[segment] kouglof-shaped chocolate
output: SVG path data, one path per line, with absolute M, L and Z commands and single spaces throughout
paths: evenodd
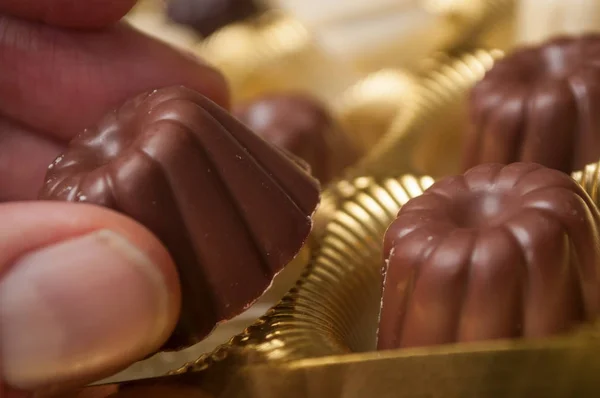
M 249 18 L 260 12 L 264 7 L 255 0 L 168 0 L 167 15 L 175 22 L 189 26 L 204 37 L 209 36 L 223 26 Z
M 200 94 L 182 87 L 170 87 L 138 96 L 107 116 L 96 126 L 85 131 L 71 142 L 66 152 L 50 166 L 40 198 L 91 203 L 107 207 L 130 216 L 155 233 L 168 249 L 178 268 L 182 289 L 182 313 L 178 326 L 164 349 L 175 349 L 193 344 L 209 334 L 218 322 L 232 318 L 253 303 L 270 285 L 274 276 L 300 251 L 312 228 L 311 218 L 319 201 L 319 184 L 297 162 L 250 131 L 227 112 Z
M 595 162 L 600 158 L 600 35 L 593 34 L 576 38 L 558 38 L 540 46 L 520 49 L 498 62 L 472 90 L 470 105 L 471 128 L 465 140 L 464 170 L 480 163 L 496 162 L 506 164 L 517 161 L 534 162 L 569 173 L 582 168 L 588 163 Z
M 294 93 L 292 94 L 276 94 L 266 95 L 248 103 L 237 106 L 234 110 L 234 115 L 254 132 L 270 143 L 295 155 L 308 163 L 314 176 L 324 185 L 337 176 L 348 166 L 355 162 L 358 157 L 358 151 L 348 136 L 344 134 L 324 105 L 315 99 L 305 95 Z
M 565 331 L 583 322 L 594 320 L 600 313 L 600 214 L 591 200 L 579 185 L 566 174 L 536 164 L 515 163 L 505 166 L 494 164 L 479 165 L 462 175 L 445 178 L 405 205 L 387 231 L 384 242 L 384 286 L 378 336 L 378 349 L 386 349 L 520 337 L 535 338 Z

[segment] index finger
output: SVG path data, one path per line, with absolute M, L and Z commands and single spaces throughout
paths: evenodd
M 135 4 L 137 0 L 22 0 L 0 0 L 0 13 L 11 15 L 37 22 L 42 22 L 51 25 L 73 28 L 101 28 L 112 24 L 120 20 Z

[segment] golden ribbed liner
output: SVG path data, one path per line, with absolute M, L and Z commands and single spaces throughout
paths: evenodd
M 216 351 L 174 372 L 179 373 L 204 369 L 215 362 L 227 358 L 230 351 L 232 356 L 252 357 L 254 363 L 261 360 L 284 361 L 373 350 L 375 346 L 376 329 L 381 293 L 381 258 L 382 242 L 385 231 L 403 204 L 411 198 L 419 195 L 434 182 L 430 177 L 417 178 L 409 175 L 398 178 L 389 178 L 378 180 L 365 177 L 346 183 L 349 195 L 328 225 L 320 247 L 298 283 L 277 305 L 244 332 Z M 239 358 L 229 360 L 238 363 L 248 361 Z
M 514 44 L 514 17 L 516 0 L 418 0 L 410 4 L 411 12 L 421 15 L 415 18 L 415 23 L 411 32 L 393 30 L 385 37 L 381 37 L 370 46 L 364 46 L 351 57 L 360 71 L 369 73 L 385 67 L 397 67 L 413 69 L 418 66 L 418 62 L 432 52 L 439 51 L 453 51 L 457 49 L 475 46 L 506 49 Z M 375 16 L 367 16 L 363 19 L 369 22 L 369 18 L 376 22 Z M 392 10 L 384 10 L 380 13 L 392 14 Z M 351 26 L 349 20 L 346 25 Z M 384 21 L 386 16 L 381 16 Z
M 517 0 L 421 0 L 423 7 L 433 13 L 445 15 L 461 28 L 460 33 L 453 46 L 455 48 L 466 45 L 474 45 L 498 47 L 504 49 L 514 44 L 514 22 L 516 10 Z
M 468 92 L 484 75 L 503 54 L 501 50 L 491 50 L 477 49 L 434 62 L 415 90 L 413 100 L 406 103 L 392 124 L 389 130 L 362 161 L 349 171 L 349 177 L 365 175 L 377 176 L 410 173 L 437 177 L 457 173 L 461 148 L 461 135 L 466 123 L 466 101 Z
M 417 77 L 407 72 L 397 69 L 384 69 L 367 76 L 350 87 L 335 101 L 334 108 L 344 131 L 353 138 L 359 147 L 368 149 L 372 148 L 375 144 L 388 129 L 395 116 L 400 112 L 405 105 L 413 100 L 414 92 L 417 85 Z
M 583 170 L 577 171 L 572 173 L 572 178 L 578 182 L 584 189 L 592 199 L 594 203 L 598 206 L 600 206 L 600 160 L 599 162 L 588 164 Z
M 347 181 L 362 176 L 380 176 L 411 174 L 439 177 L 458 173 L 462 148 L 462 134 L 466 129 L 468 92 L 484 75 L 504 53 L 499 50 L 474 49 L 454 56 L 446 53 L 439 53 L 423 61 L 420 74 L 416 76 L 399 71 L 384 71 L 369 77 L 353 86 L 338 102 L 338 112 L 347 125 L 354 118 L 358 119 L 377 104 L 382 105 L 387 104 L 386 111 L 387 120 L 374 118 L 364 122 L 366 126 L 380 127 L 386 124 L 390 127 L 381 137 L 367 143 L 368 137 L 361 137 L 361 133 L 355 130 L 349 130 L 350 136 L 367 145 L 368 152 L 358 163 L 348 169 L 343 180 L 330 184 L 324 192 L 320 206 L 315 216 L 314 240 L 320 239 L 328 222 L 333 216 L 340 202 L 347 199 L 352 190 Z M 397 89 L 389 92 L 374 88 L 387 81 Z M 392 96 L 398 101 L 396 115 L 389 112 L 394 108 Z

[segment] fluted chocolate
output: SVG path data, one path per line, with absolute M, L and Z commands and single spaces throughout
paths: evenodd
M 465 170 L 479 163 L 497 162 L 506 164 L 517 161 L 534 162 L 566 172 L 577 170 L 600 158 L 600 35 L 591 35 L 575 38 L 558 38 L 536 47 L 523 48 L 499 61 L 472 90 L 470 105 L 471 129 L 466 139 L 464 166 Z
M 264 8 L 255 0 L 169 0 L 167 10 L 168 16 L 175 22 L 191 27 L 203 37 L 209 36 L 223 26 L 249 18 L 259 13 Z
M 95 127 L 85 131 L 71 142 L 66 152 L 50 166 L 40 198 L 90 203 L 108 207 L 132 217 L 157 235 L 168 249 L 178 268 L 182 289 L 182 313 L 176 330 L 163 349 L 176 349 L 193 344 L 209 334 L 218 322 L 232 318 L 253 303 L 270 285 L 274 276 L 299 252 L 311 229 L 311 217 L 319 201 L 319 185 L 297 162 L 255 135 L 228 113 L 198 93 L 182 87 L 170 87 L 141 95 L 109 114 Z
M 461 175 L 446 178 L 436 183 L 422 195 L 409 201 L 386 232 L 384 243 L 384 287 L 378 335 L 378 349 L 387 349 L 506 338 L 545 336 L 566 331 L 578 324 L 595 319 L 600 311 L 600 214 L 582 188 L 566 174 L 531 163 L 514 163 L 506 166 L 495 164 L 480 165 Z
M 358 159 L 358 151 L 348 136 L 344 134 L 325 106 L 315 99 L 303 94 L 289 93 L 267 95 L 245 104 L 238 105 L 234 110 L 234 115 L 262 138 L 306 161 L 310 167 L 313 175 L 323 184 L 340 175 L 343 170 Z

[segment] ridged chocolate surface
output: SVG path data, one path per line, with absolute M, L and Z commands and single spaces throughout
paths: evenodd
M 534 162 L 566 172 L 572 172 L 600 159 L 600 35 L 591 35 L 575 38 L 558 38 L 537 47 L 523 48 L 497 63 L 473 89 L 470 106 L 472 127 L 466 141 L 464 164 L 465 170 L 479 163 L 497 162 L 506 164 L 517 161 Z
M 204 37 L 208 36 L 223 26 L 246 19 L 258 13 L 262 9 L 255 0 L 170 0 L 168 3 L 167 14 L 175 22 L 189 26 Z
M 576 182 L 561 172 L 530 163 L 515 163 L 507 166 L 495 164 L 481 165 L 462 175 L 446 178 L 436 183 L 422 195 L 411 200 L 403 207 L 385 234 L 384 249 L 386 262 L 381 315 L 378 336 L 378 349 L 386 349 L 515 337 L 539 337 L 565 331 L 580 323 L 596 318 L 600 309 L 600 237 L 598 228 L 600 215 L 590 199 Z
M 262 138 L 302 159 L 308 163 L 314 176 L 323 184 L 340 175 L 343 169 L 355 162 L 358 157 L 358 151 L 348 137 L 342 132 L 334 119 L 323 104 L 308 96 L 300 94 L 270 94 L 248 103 L 237 106 L 234 110 L 234 115 Z
M 50 166 L 40 198 L 91 203 L 108 207 L 132 217 L 157 235 L 169 250 L 178 267 L 183 292 L 183 307 L 180 322 L 164 349 L 174 349 L 193 344 L 207 335 L 218 322 L 229 319 L 243 311 L 268 288 L 274 276 L 299 252 L 311 229 L 311 217 L 319 201 L 319 185 L 298 163 L 255 135 L 224 110 L 196 92 L 180 87 L 172 87 L 141 95 L 105 117 L 96 127 L 87 130 L 71 142 L 67 151 Z

